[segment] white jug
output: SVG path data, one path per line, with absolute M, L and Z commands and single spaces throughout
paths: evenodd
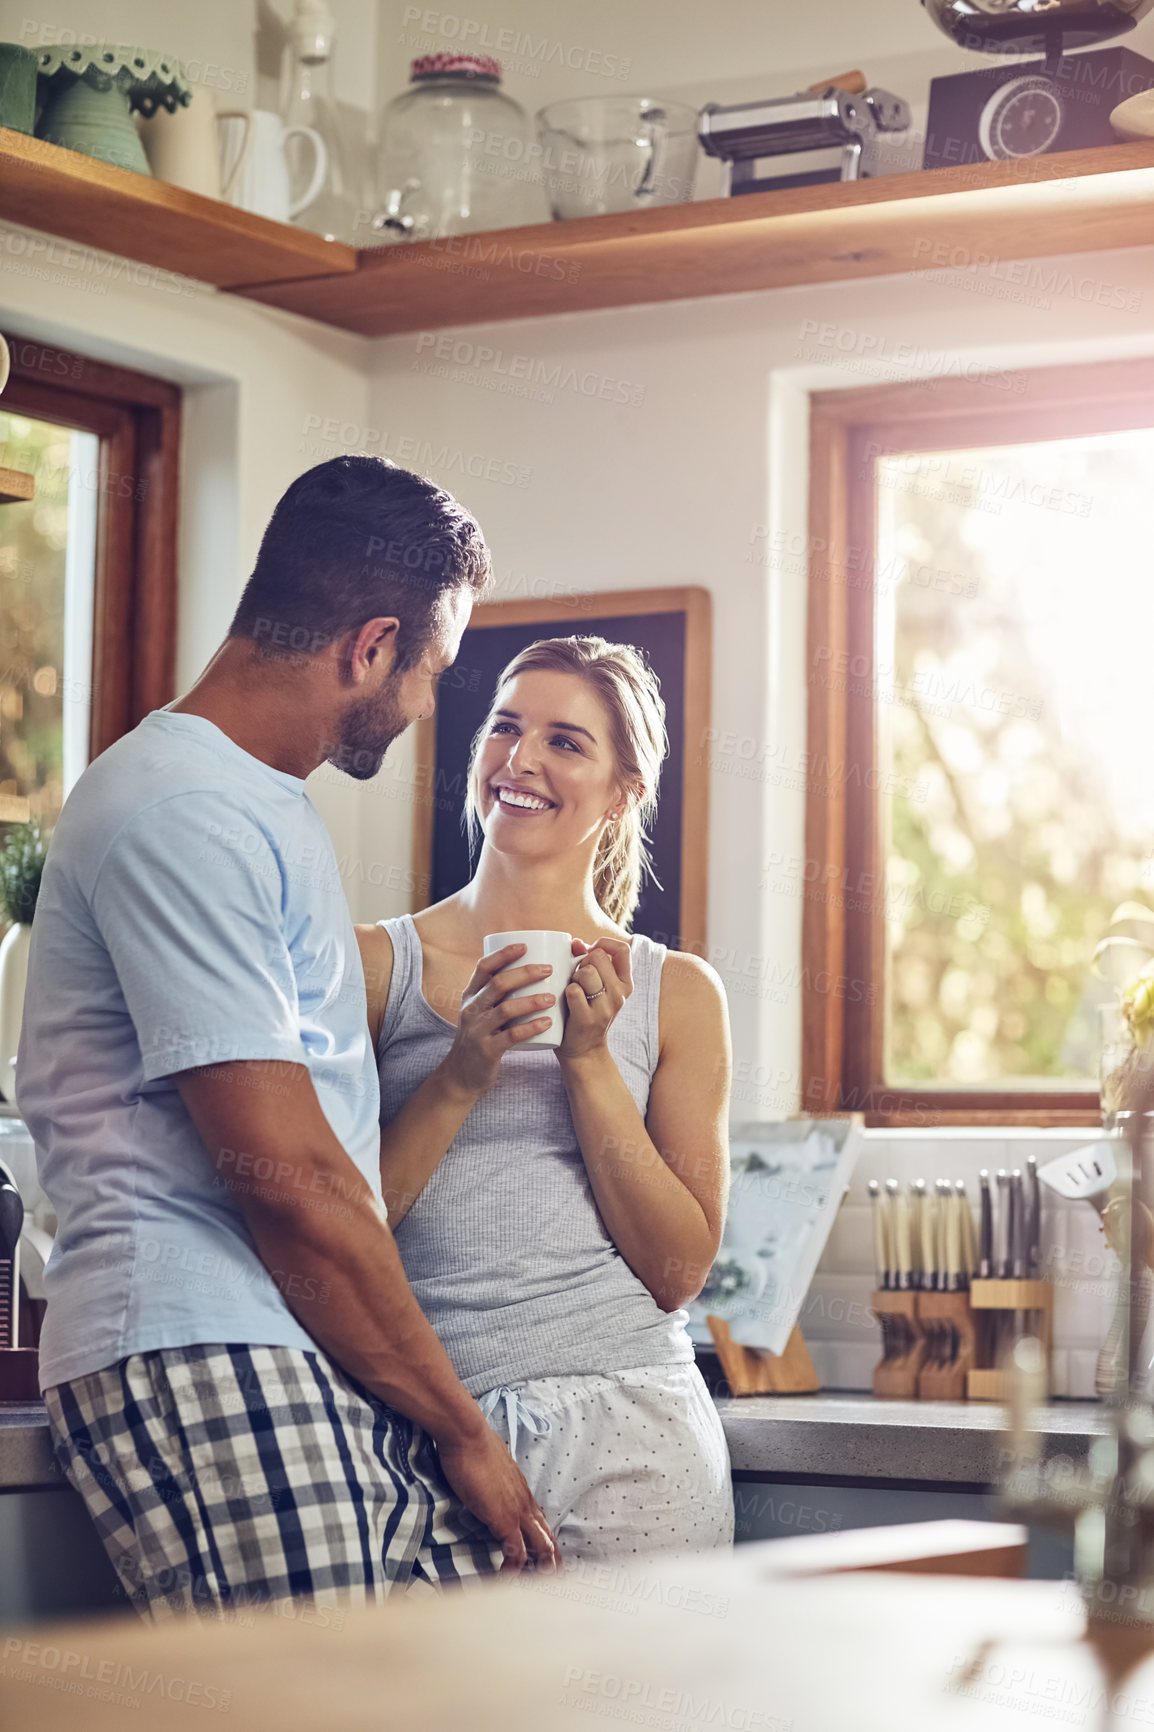
M 286 129 L 276 112 L 260 109 L 228 111 L 220 114 L 222 196 L 235 206 L 280 222 L 288 222 L 316 199 L 323 186 L 327 170 L 327 149 L 321 136 L 312 128 L 297 124 Z M 288 138 L 298 134 L 310 140 L 316 157 L 313 177 L 302 198 L 290 203 L 289 173 L 285 148 Z

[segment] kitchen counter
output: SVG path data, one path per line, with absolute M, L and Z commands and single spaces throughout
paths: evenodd
M 810 1396 L 760 1396 L 717 1400 L 735 1473 L 800 1477 L 808 1481 L 833 1478 L 867 1481 L 983 1486 L 997 1483 L 1006 1443 L 1004 1408 L 994 1403 L 889 1401 L 858 1393 L 821 1393 Z M 1043 1435 L 1042 1458 L 1067 1457 L 1075 1463 L 1084 1462 L 1092 1440 L 1108 1431 L 1108 1410 L 1099 1402 L 1068 1400 L 1041 1408 L 1035 1426 Z
M 45 1409 L 41 1401 L 31 1402 L 0 1402 L 0 1491 L 59 1488 L 63 1483 L 53 1463 Z
M 824 1479 L 983 1486 L 997 1482 L 1001 1452 L 1005 1447 L 1003 1409 L 995 1404 L 882 1401 L 863 1394 L 822 1393 L 806 1396 L 766 1396 L 719 1399 L 718 1403 L 735 1473 Z M 0 1490 L 60 1488 L 62 1482 L 53 1465 L 44 1408 L 40 1403 L 0 1403 Z M 1038 1416 L 1045 1458 L 1065 1455 L 1076 1463 L 1083 1461 L 1093 1438 L 1107 1432 L 1107 1410 L 1097 1402 L 1068 1402 L 1049 1405 Z

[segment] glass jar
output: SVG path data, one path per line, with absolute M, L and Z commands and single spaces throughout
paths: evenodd
M 540 157 L 529 115 L 500 89 L 500 65 L 488 56 L 437 53 L 413 61 L 411 87 L 385 107 L 381 123 L 374 241 L 420 240 L 549 221 Z

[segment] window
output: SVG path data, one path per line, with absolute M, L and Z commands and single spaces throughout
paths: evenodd
M 50 829 L 69 790 L 88 762 L 174 693 L 177 486 L 181 394 L 167 383 L 29 340 L 10 338 L 13 372 L 0 400 L 0 466 L 32 472 L 37 490 L 33 501 L 0 507 L 0 824 L 33 817 Z
M 92 622 L 96 544 L 96 491 L 83 482 L 99 465 L 99 439 L 93 434 L 18 414 L 0 405 L 0 458 L 4 466 L 33 474 L 36 490 L 34 500 L 4 507 L 0 523 L 0 822 L 37 820 L 46 834 L 54 825 L 66 796 L 87 763 L 91 707 Z
M 1147 719 L 1154 589 L 1148 577 L 1154 485 L 1154 367 L 1144 362 L 822 395 L 813 401 L 810 589 L 808 658 L 810 753 L 804 912 L 806 1109 L 864 1110 L 872 1123 L 982 1122 L 1095 1123 L 1101 1006 L 1110 995 L 1089 973 L 1093 952 L 1119 902 L 1154 903 L 1154 765 Z

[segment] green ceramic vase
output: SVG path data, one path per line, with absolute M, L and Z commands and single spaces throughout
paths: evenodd
M 131 116 L 128 96 L 115 85 L 104 91 L 94 89 L 82 78 L 52 92 L 40 117 L 36 135 L 48 142 L 82 153 L 109 164 L 150 176 L 151 170 Z
M 0 42 L 0 126 L 26 134 L 33 134 L 35 119 L 37 58 L 33 51 L 20 45 Z

